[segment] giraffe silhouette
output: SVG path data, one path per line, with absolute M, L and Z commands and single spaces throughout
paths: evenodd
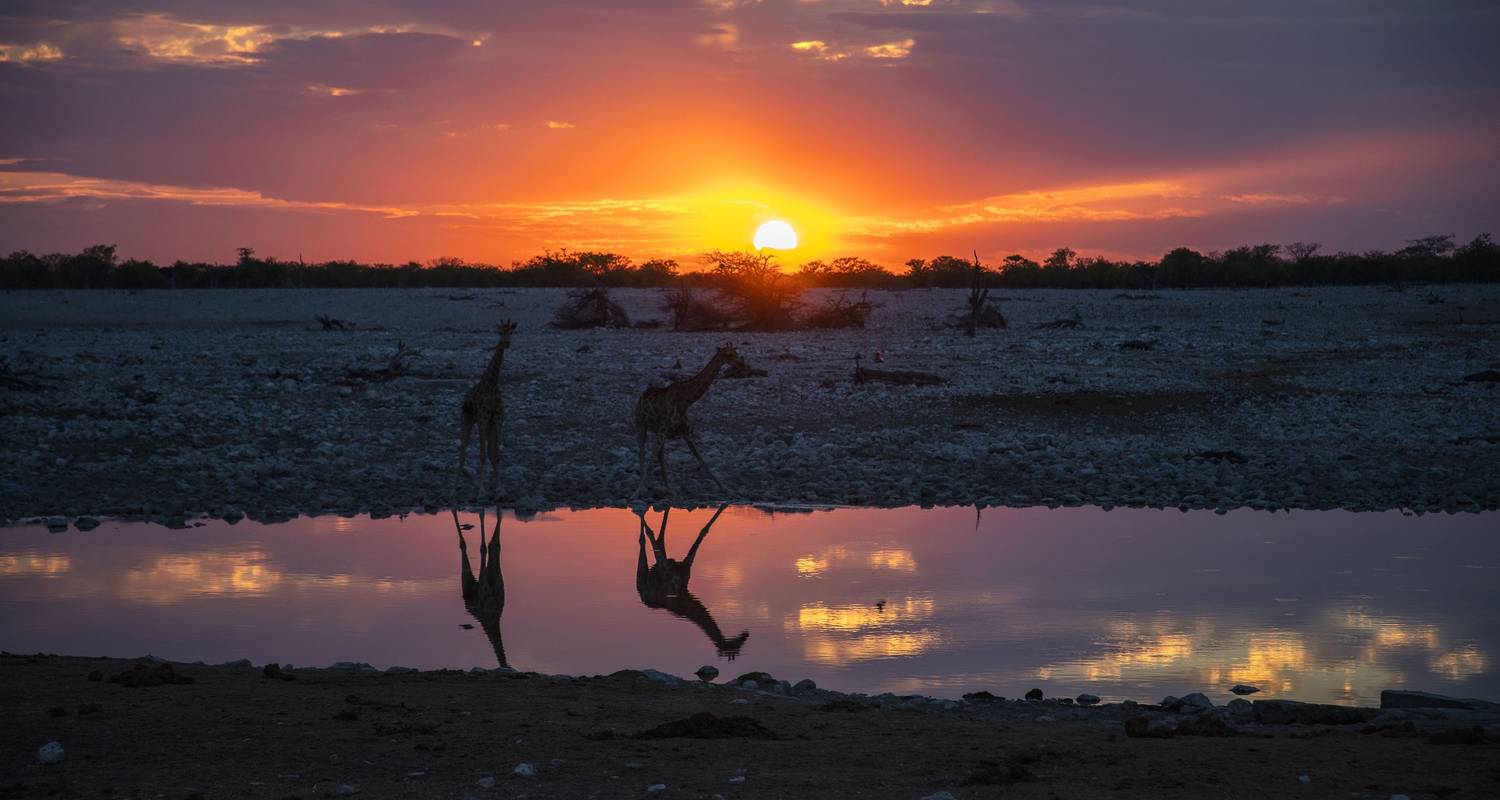
M 500 667 L 508 667 L 500 626 L 500 620 L 505 604 L 505 588 L 500 562 L 500 532 L 502 513 L 497 507 L 493 531 L 487 544 L 485 540 L 485 513 L 482 508 L 479 514 L 479 527 L 480 539 L 479 552 L 480 566 L 477 574 L 472 567 L 457 510 L 451 511 L 458 536 L 461 559 L 460 587 L 465 608 L 478 623 L 490 642 Z
M 706 393 L 725 366 L 749 372 L 749 368 L 730 343 L 718 347 L 707 364 L 694 376 L 673 382 L 664 387 L 649 386 L 640 397 L 635 408 L 633 422 L 637 434 L 639 478 L 632 500 L 644 493 L 647 484 L 646 449 L 648 438 L 655 437 L 654 454 L 669 498 L 672 491 L 663 454 L 668 440 L 678 438 L 683 440 L 692 454 L 721 492 L 727 491 L 723 483 L 712 470 L 701 454 L 694 439 L 687 413 L 689 408 Z
M 735 637 L 725 637 L 706 606 L 688 590 L 692 567 L 700 547 L 714 524 L 728 504 L 719 505 L 711 519 L 703 527 L 684 558 L 680 561 L 667 557 L 665 537 L 671 508 L 663 510 L 659 533 L 652 530 L 645 518 L 645 510 L 636 511 L 639 521 L 639 553 L 636 572 L 636 585 L 642 603 L 649 608 L 666 610 L 677 616 L 692 622 L 702 630 L 713 643 L 719 656 L 727 660 L 736 658 L 749 636 L 749 631 L 743 631 Z M 647 547 L 648 540 L 655 564 L 648 564 Z
M 460 476 L 464 473 L 469 442 L 476 425 L 479 433 L 479 450 L 476 480 L 478 490 L 482 495 L 484 488 L 483 477 L 486 460 L 490 463 L 497 494 L 501 483 L 500 458 L 504 419 L 504 407 L 500 384 L 500 373 L 516 324 L 509 321 L 503 321 L 497 326 L 498 339 L 485 371 L 479 380 L 466 394 L 461 405 L 461 421 L 459 467 Z

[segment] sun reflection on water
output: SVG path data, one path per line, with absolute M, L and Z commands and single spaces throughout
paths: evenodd
M 0 575 L 15 576 L 57 577 L 69 572 L 72 567 L 71 559 L 65 555 L 21 553 L 16 555 L 0 556 Z

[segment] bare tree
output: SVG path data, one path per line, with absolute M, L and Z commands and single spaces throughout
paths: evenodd
M 1312 242 L 1302 242 L 1298 241 L 1284 246 L 1284 250 L 1290 255 L 1295 263 L 1301 263 L 1313 257 L 1322 247 L 1320 243 Z

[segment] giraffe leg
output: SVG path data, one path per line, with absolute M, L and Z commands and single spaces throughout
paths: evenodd
M 638 429 L 638 464 L 639 480 L 637 486 L 630 498 L 631 502 L 638 498 L 645 492 L 647 476 L 645 458 L 645 448 L 647 436 L 646 430 L 643 427 Z
M 655 453 L 656 459 L 666 491 L 666 497 L 670 500 L 672 493 L 670 482 L 664 458 L 664 452 L 667 438 L 663 436 L 658 439 Z
M 502 475 L 500 467 L 501 449 L 501 430 L 497 424 L 491 434 L 491 441 L 489 447 L 490 461 L 494 480 L 495 494 L 498 499 L 500 494 L 502 481 Z
M 693 456 L 704 469 L 722 493 L 728 491 L 724 484 L 716 475 L 700 453 L 691 435 L 685 435 L 684 439 Z
M 468 448 L 475 424 L 475 420 L 469 414 L 464 414 L 461 423 L 461 432 L 460 453 L 458 467 L 460 478 L 465 474 L 466 458 Z
M 476 489 L 481 499 L 483 499 L 484 487 L 483 477 L 485 464 L 488 457 L 488 440 L 481 422 L 478 446 L 478 454 L 476 470 Z

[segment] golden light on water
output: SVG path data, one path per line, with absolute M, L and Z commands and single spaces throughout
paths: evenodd
M 0 575 L 15 576 L 31 576 L 54 577 L 62 575 L 71 569 L 71 560 L 67 555 L 55 554 L 21 553 L 17 555 L 0 557 Z

